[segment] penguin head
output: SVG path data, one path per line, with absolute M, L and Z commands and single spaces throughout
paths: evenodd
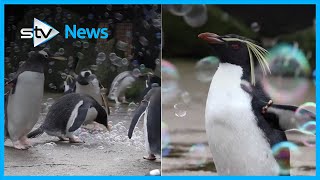
M 263 73 L 265 74 L 270 71 L 266 58 L 268 51 L 262 47 L 257 45 L 251 40 L 237 35 L 231 34 L 220 36 L 216 34 L 207 32 L 206 33 L 202 33 L 198 35 L 199 38 L 207 42 L 213 48 L 214 54 L 218 56 L 218 57 L 222 63 L 228 63 L 240 66 L 247 74 L 251 73 L 251 82 L 254 86 L 255 82 L 255 74 L 254 70 L 255 65 L 255 61 L 258 61 Z
M 77 77 L 77 82 L 82 85 L 88 85 L 91 81 L 95 79 L 97 77 L 88 69 L 82 69 Z
M 248 61 L 249 57 L 247 46 L 244 42 L 233 40 L 228 41 L 224 39 L 226 38 L 233 39 L 241 39 L 245 40 L 245 38 L 237 35 L 231 34 L 220 36 L 216 34 L 212 33 L 202 33 L 198 35 L 199 38 L 207 42 L 212 47 L 213 51 L 213 52 L 220 60 L 220 62 L 225 63 L 230 63 L 236 65 L 248 67 L 250 67 L 250 62 Z

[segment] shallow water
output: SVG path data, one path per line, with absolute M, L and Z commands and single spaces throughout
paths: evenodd
M 165 102 L 163 106 L 163 122 L 168 126 L 168 133 L 165 134 L 169 140 L 169 145 L 166 151 L 167 156 L 163 157 L 162 165 L 163 171 L 163 175 L 217 175 L 207 141 L 204 122 L 204 116 L 206 100 L 210 82 L 206 83 L 197 80 L 195 68 L 195 62 L 179 60 L 172 62 L 177 68 L 179 74 L 178 85 L 180 88 L 180 93 L 170 92 L 170 101 Z M 284 79 L 274 78 L 271 80 L 274 85 L 271 94 L 275 103 L 298 105 L 307 102 L 315 102 L 315 88 L 313 80 L 305 79 Z M 292 175 L 315 175 L 315 148 L 303 146 L 299 141 L 300 136 L 295 134 L 291 134 L 287 137 L 298 144 L 301 154 L 291 156 L 291 163 L 292 167 L 291 172 Z M 185 108 L 185 115 L 179 117 L 175 114 L 179 113 L 174 107 L 175 104 L 180 103 L 186 99 L 181 96 L 181 92 L 188 92 L 191 100 Z M 190 150 L 195 146 L 204 146 L 204 148 L 198 148 L 198 152 Z M 298 90 L 294 87 L 303 87 L 304 91 Z M 165 99 L 165 93 L 162 98 Z

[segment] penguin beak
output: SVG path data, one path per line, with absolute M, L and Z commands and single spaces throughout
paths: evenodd
M 63 61 L 68 60 L 64 57 L 50 57 L 50 59 Z
M 218 35 L 214 33 L 204 32 L 206 33 L 202 33 L 198 35 L 198 39 L 199 38 L 211 44 L 220 44 L 224 43 L 224 42 L 219 35 Z

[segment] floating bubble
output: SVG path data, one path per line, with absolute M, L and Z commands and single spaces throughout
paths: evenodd
M 267 58 L 271 72 L 272 76 L 297 77 L 309 77 L 311 73 L 311 70 L 309 62 L 301 49 L 299 49 L 297 43 L 293 45 L 282 43 L 284 44 L 281 44 L 277 45 L 270 50 Z
M 123 18 L 123 15 L 119 13 L 115 13 L 114 15 L 115 19 L 119 20 L 120 22 Z
M 20 48 L 17 46 L 14 47 L 14 52 L 18 53 L 19 51 L 20 53 Z
M 107 12 L 105 12 L 104 15 L 107 19 L 109 17 L 109 13 Z
M 106 54 L 102 52 L 101 52 L 99 53 L 98 53 L 96 61 L 97 64 L 101 64 L 102 62 L 106 60 Z
M 188 104 L 191 102 L 191 97 L 189 93 L 190 92 L 185 91 L 181 93 L 181 98 L 183 102 L 183 103 Z
M 189 155 L 192 159 L 194 165 L 195 164 L 199 166 L 203 165 L 206 161 L 206 148 L 204 144 L 194 144 L 194 146 L 193 144 L 189 150 Z
M 147 46 L 149 43 L 147 39 L 145 37 L 141 36 L 140 35 L 139 40 L 140 44 L 144 46 Z
M 48 69 L 48 73 L 50 74 L 54 71 L 52 69 Z
M 206 5 L 192 5 L 192 10 L 186 14 L 183 18 L 186 23 L 190 26 L 196 28 L 194 27 L 199 27 L 204 25 L 207 21 L 208 17 L 207 13 L 207 9 Z
M 119 40 L 118 42 L 117 40 L 116 48 L 122 51 L 126 51 L 128 46 L 128 43 L 124 42 Z
M 80 47 L 81 47 L 81 42 L 80 41 L 76 41 L 75 44 L 75 46 Z
M 51 105 L 55 102 L 53 98 L 48 98 L 46 102 L 48 105 Z
M 175 66 L 171 63 L 169 61 L 163 60 L 162 59 L 161 64 L 162 82 L 162 99 L 163 103 L 167 103 L 171 101 L 177 96 L 180 90 L 178 83 L 179 79 L 179 75 L 177 70 Z
M 89 47 L 89 43 L 85 41 L 84 43 L 83 41 L 83 48 L 88 48 Z
M 56 7 L 56 9 L 57 13 L 61 13 L 62 12 L 62 8 L 60 7 Z
M 298 128 L 302 128 L 306 123 L 311 122 L 315 122 L 316 118 L 316 104 L 312 102 L 308 102 L 303 104 L 298 107 L 295 113 L 295 117 L 297 125 Z
M 158 57 L 155 61 L 155 64 L 159 65 L 160 63 L 160 59 Z
M 118 56 L 114 53 L 110 53 L 109 55 L 109 59 L 112 61 L 114 61 Z
M 179 117 L 183 117 L 186 116 L 187 112 L 187 108 L 186 104 L 182 103 L 179 103 L 174 105 L 175 116 Z
M 165 157 L 169 155 L 170 153 L 170 139 L 169 130 L 167 124 L 163 122 L 161 122 L 161 136 L 162 142 L 161 140 L 162 144 L 162 156 Z
M 140 65 L 140 70 L 144 70 L 145 69 L 145 65 L 143 64 Z
M 63 55 L 64 53 L 64 48 L 59 48 L 58 53 L 59 51 L 60 55 Z
M 91 65 L 90 68 L 91 70 L 96 71 L 98 70 L 98 65 Z
M 190 12 L 192 10 L 192 6 L 190 5 L 169 5 L 167 6 L 169 11 L 173 14 L 177 16 L 183 16 Z
M 251 25 L 251 29 L 255 32 L 259 32 L 260 30 L 260 26 L 257 22 L 253 22 Z
M 136 110 L 137 106 L 134 102 L 130 102 L 132 103 L 129 103 L 128 108 L 128 112 L 132 112 Z
M 134 69 L 133 69 L 132 73 L 134 77 L 139 77 L 141 74 L 140 70 L 136 68 Z
M 277 144 L 275 144 L 272 148 L 272 152 L 274 156 L 278 159 L 281 159 L 281 161 L 278 161 L 280 167 L 288 167 L 286 168 L 281 168 L 280 171 L 281 174 L 286 174 L 290 173 L 290 161 L 286 161 L 286 159 L 290 158 L 290 154 L 294 154 L 299 155 L 300 153 L 300 151 L 297 145 L 291 142 L 285 141 L 286 142 L 281 142 Z
M 127 59 L 125 58 L 123 58 L 121 62 L 122 62 L 123 65 L 127 66 L 129 63 Z
M 217 57 L 213 56 L 209 56 L 207 57 L 206 57 L 197 62 L 195 68 L 196 72 L 196 76 L 199 81 L 204 82 L 211 82 L 212 78 L 216 71 L 219 65 L 219 60 Z
M 66 79 L 67 78 L 67 74 L 66 73 L 62 73 L 60 74 L 62 79 Z

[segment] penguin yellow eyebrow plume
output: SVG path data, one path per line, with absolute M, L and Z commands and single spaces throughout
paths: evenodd
M 246 44 L 248 50 L 250 62 L 251 76 L 251 82 L 254 86 L 255 84 L 255 77 L 254 66 L 254 62 L 253 55 L 256 57 L 262 70 L 265 76 L 267 74 L 267 70 L 270 74 L 271 72 L 267 62 L 266 57 L 268 55 L 268 51 L 260 46 L 257 45 L 250 41 L 237 38 L 221 38 L 222 40 L 227 41 L 236 41 L 241 42 Z

